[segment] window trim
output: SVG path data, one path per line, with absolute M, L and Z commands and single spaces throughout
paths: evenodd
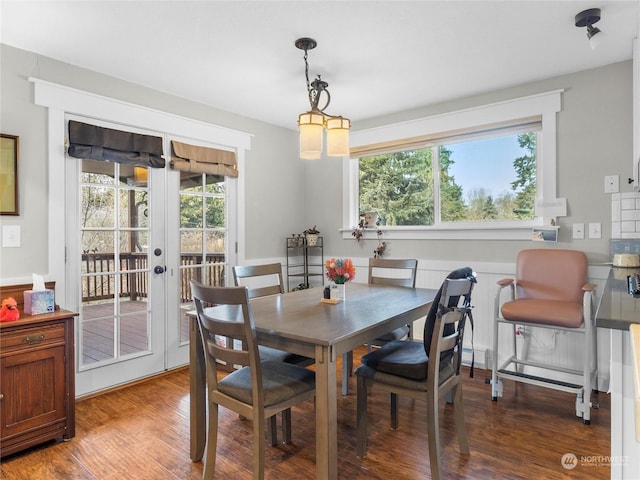
M 543 206 L 562 204 L 567 200 L 557 198 L 556 157 L 557 113 L 561 111 L 561 98 L 564 88 L 548 92 L 393 124 L 352 132 L 350 138 L 351 147 L 357 151 L 369 145 L 397 142 L 401 140 L 449 131 L 481 129 L 485 125 L 511 121 L 541 115 L 543 128 L 538 132 L 537 147 L 537 169 L 538 195 L 536 199 L 536 218 L 530 221 L 472 222 L 441 223 L 433 226 L 408 226 L 380 227 L 385 239 L 462 239 L 531 240 L 531 228 L 552 224 L 551 220 L 556 218 L 558 212 L 546 210 Z M 343 227 L 342 232 L 345 239 L 352 238 L 351 231 L 359 220 L 358 202 L 359 174 L 358 161 L 343 157 Z M 375 229 L 364 233 L 364 238 L 376 238 Z

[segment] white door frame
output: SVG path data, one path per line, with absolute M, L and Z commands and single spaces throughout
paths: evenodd
M 142 128 L 197 141 L 204 141 L 224 146 L 236 151 L 240 176 L 237 183 L 237 235 L 238 241 L 237 262 L 244 262 L 244 224 L 245 220 L 244 183 L 244 164 L 245 152 L 250 149 L 251 135 L 246 133 L 187 118 L 37 79 L 29 78 L 34 85 L 34 104 L 48 108 L 48 159 L 49 187 L 49 271 L 46 279 L 56 280 L 56 300 L 64 309 L 78 312 L 80 307 L 73 293 L 78 286 L 72 284 L 75 280 L 66 278 L 66 243 L 65 239 L 66 221 L 63 229 L 59 219 L 65 216 L 65 169 L 64 169 L 66 141 L 65 132 L 65 115 L 72 114 Z M 92 392 L 77 390 L 75 396 L 81 396 Z

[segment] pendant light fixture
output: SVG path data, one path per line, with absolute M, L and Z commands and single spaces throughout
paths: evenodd
M 304 51 L 305 74 L 310 110 L 298 115 L 298 121 L 300 140 L 300 159 L 318 159 L 322 155 L 324 139 L 324 133 L 326 129 L 327 156 L 345 156 L 349 154 L 349 138 L 350 120 L 341 116 L 334 116 L 324 113 L 330 102 L 330 95 L 328 89 L 328 83 L 322 80 L 320 74 L 313 82 L 309 81 L 308 51 L 316 47 L 317 43 L 313 38 L 301 38 L 295 41 L 295 46 Z

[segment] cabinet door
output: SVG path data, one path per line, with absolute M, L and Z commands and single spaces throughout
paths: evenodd
M 67 383 L 65 376 L 64 345 L 59 345 L 5 356 L 0 361 L 0 391 L 4 397 L 0 404 L 0 416 L 1 420 L 0 435 L 5 442 L 10 436 L 26 432 L 32 429 L 45 427 L 56 428 L 66 420 L 65 399 L 65 387 Z

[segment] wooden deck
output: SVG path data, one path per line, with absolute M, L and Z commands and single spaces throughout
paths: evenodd
M 114 356 L 114 340 L 116 331 L 113 316 L 113 303 L 99 303 L 82 306 L 81 341 L 81 366 L 89 366 L 99 362 L 112 360 Z M 149 327 L 147 323 L 147 301 L 128 301 L 120 301 L 119 349 L 121 357 L 147 351 L 149 347 Z M 189 337 L 189 328 L 188 319 L 183 315 L 180 321 L 181 340 L 187 341 Z M 158 327 L 164 329 L 163 325 Z

